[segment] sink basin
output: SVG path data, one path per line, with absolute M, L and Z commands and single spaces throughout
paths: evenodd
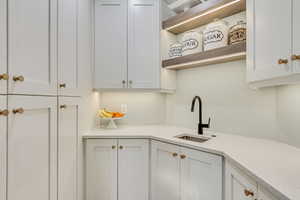
M 186 134 L 182 134 L 174 137 L 180 139 L 184 140 L 196 142 L 201 143 L 203 143 L 211 139 L 210 137 L 201 136 Z

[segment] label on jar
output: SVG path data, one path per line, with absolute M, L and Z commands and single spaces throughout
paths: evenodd
M 207 32 L 204 35 L 204 44 L 207 44 L 217 42 L 222 41 L 224 37 L 224 34 L 219 30 L 215 30 Z
M 233 44 L 246 40 L 246 28 L 240 28 L 235 30 L 231 32 L 230 31 L 229 38 L 229 43 L 232 44 Z
M 199 42 L 195 39 L 191 39 L 193 38 L 183 41 L 183 49 L 182 49 L 183 51 L 195 49 L 199 46 Z

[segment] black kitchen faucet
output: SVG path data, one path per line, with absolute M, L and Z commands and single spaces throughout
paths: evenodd
M 202 124 L 202 101 L 200 97 L 199 96 L 195 96 L 193 99 L 191 108 L 191 112 L 194 112 L 194 108 L 196 100 L 200 101 L 199 102 L 199 117 L 198 132 L 199 135 L 203 135 L 203 128 L 210 128 L 210 123 L 211 119 L 209 118 L 208 124 Z

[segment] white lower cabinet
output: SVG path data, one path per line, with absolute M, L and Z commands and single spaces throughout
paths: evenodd
M 21 96 L 8 96 L 8 108 L 11 113 L 8 115 L 7 153 L 8 157 L 7 164 L 7 200 L 31 199 L 32 200 L 57 200 L 57 97 Z
M 141 139 L 89 139 L 86 143 L 86 195 L 86 200 L 149 200 L 149 191 L 148 187 L 149 181 L 149 141 Z
M 203 199 L 216 200 L 222 200 L 222 157 L 200 151 L 185 148 L 169 144 L 158 142 L 152 142 L 152 156 L 151 160 L 152 164 L 152 200 L 172 200 L 176 199 L 185 200 Z
M 6 103 L 7 97 L 3 95 L 3 96 L 0 95 L 0 140 L 0 200 L 6 200 L 6 155 L 6 150 L 7 144 L 6 146 L 7 136 L 7 101 Z
M 277 197 L 257 183 L 256 181 L 248 176 L 236 167 L 230 163 L 226 161 L 225 170 L 225 191 L 226 195 L 225 200 L 279 200 L 281 199 Z
M 78 167 L 78 153 L 79 131 L 79 116 L 80 102 L 80 98 L 72 97 L 59 97 L 58 100 L 58 149 L 58 200 L 74 200 L 78 199 Z

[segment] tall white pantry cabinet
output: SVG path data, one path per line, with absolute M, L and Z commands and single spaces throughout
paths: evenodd
M 87 71 L 90 66 L 90 55 L 84 57 L 78 52 L 90 52 L 90 46 L 85 44 L 91 42 L 91 30 L 86 29 L 91 21 L 90 1 L 84 0 L 0 0 L 0 200 L 15 200 L 20 199 L 43 200 L 77 200 L 81 199 L 78 185 L 79 179 L 79 159 L 80 129 L 81 85 L 82 81 L 92 78 L 79 75 L 83 70 Z M 85 29 L 81 29 L 83 25 Z

